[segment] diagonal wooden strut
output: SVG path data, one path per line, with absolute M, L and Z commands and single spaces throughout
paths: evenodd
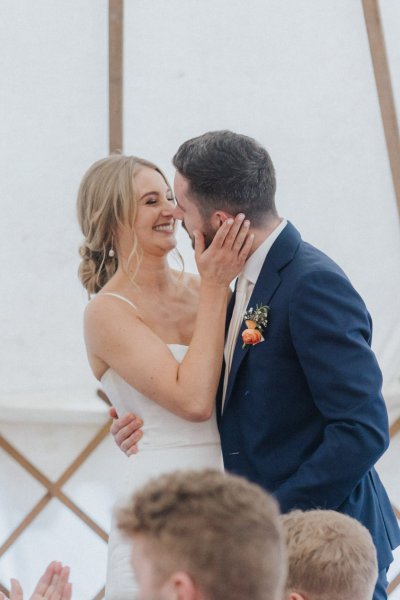
M 388 587 L 388 591 L 387 589 L 389 596 L 399 585 L 400 587 L 400 573 L 389 583 Z
M 7 441 L 4 437 L 0 435 L 0 446 L 17 462 L 38 481 L 47 489 L 47 493 L 33 508 L 2 545 L 0 548 L 0 558 L 8 549 L 36 517 L 53 497 L 58 499 L 74 513 L 105 541 L 107 541 L 108 537 L 105 531 L 72 501 L 67 495 L 62 492 L 61 488 L 65 483 L 77 470 L 87 458 L 106 436 L 109 431 L 109 422 L 107 422 L 68 467 L 55 483 L 50 480 Z
M 97 433 L 71 464 L 57 480 L 56 482 L 52 482 L 17 450 L 0 434 L 0 445 L 7 453 L 47 489 L 47 493 L 44 496 L 25 517 L 0 548 L 0 558 L 16 540 L 45 507 L 54 496 L 75 514 L 100 537 L 107 542 L 108 537 L 105 531 L 72 501 L 69 497 L 64 494 L 60 488 L 77 470 L 88 457 L 107 435 L 109 431 L 110 422 L 107 422 Z M 95 596 L 94 600 L 99 600 L 104 598 L 105 592 L 104 588 Z M 0 590 L 8 596 L 9 592 L 6 587 L 0 584 Z
M 400 417 L 398 417 L 392 424 L 389 430 L 391 440 L 396 434 L 400 432 Z
M 49 479 L 0 434 L 0 447 L 4 450 L 21 466 L 33 477 L 46 488 L 47 492 L 37 503 L 18 525 L 5 541 L 0 548 L 0 557 L 4 554 L 26 529 L 32 522 L 44 509 L 52 498 L 56 498 L 68 508 L 103 540 L 108 542 L 108 534 L 92 519 L 82 510 L 63 492 L 61 488 L 66 482 L 79 468 L 109 433 L 110 422 L 107 421 L 56 481 L 54 483 Z M 105 592 L 104 588 L 95 596 L 94 600 L 99 600 L 104 598 Z M 0 583 L 0 590 L 8 596 L 9 592 L 5 586 Z
M 400 140 L 399 129 L 387 56 L 378 0 L 362 0 L 363 7 L 369 42 L 377 90 L 390 165 L 392 177 L 399 215 L 400 217 Z

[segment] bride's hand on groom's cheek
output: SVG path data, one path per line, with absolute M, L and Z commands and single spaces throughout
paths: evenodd
M 244 214 L 239 214 L 234 218 L 228 218 L 224 221 L 216 232 L 214 238 L 207 248 L 204 235 L 197 231 L 193 232 L 195 237 L 195 256 L 198 269 L 203 281 L 207 281 L 213 284 L 227 286 L 241 271 L 252 247 L 254 236 L 250 231 L 250 222 L 246 219 Z
M 128 413 L 119 418 L 114 407 L 109 408 L 109 414 L 114 420 L 111 426 L 110 431 L 113 436 L 116 443 L 121 450 L 128 456 L 138 453 L 138 441 L 142 438 L 143 434 L 142 430 L 143 422 L 140 418 L 131 413 Z

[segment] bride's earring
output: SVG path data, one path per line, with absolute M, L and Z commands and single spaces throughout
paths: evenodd
M 114 258 L 115 256 L 115 252 L 113 246 L 113 236 L 112 238 L 111 247 L 108 253 L 108 255 L 110 258 Z

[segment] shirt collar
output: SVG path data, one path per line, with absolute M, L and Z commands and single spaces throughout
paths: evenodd
M 261 271 L 263 265 L 269 251 L 276 240 L 287 224 L 287 219 L 282 219 L 281 223 L 272 231 L 262 243 L 247 260 L 242 271 L 241 275 L 247 279 L 250 283 L 255 284 Z

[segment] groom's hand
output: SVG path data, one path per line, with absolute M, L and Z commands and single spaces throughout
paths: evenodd
M 131 413 L 128 413 L 119 418 L 114 407 L 109 408 L 109 414 L 114 420 L 111 426 L 110 431 L 113 436 L 116 443 L 121 450 L 128 456 L 138 453 L 138 443 L 144 434 L 141 429 L 144 423 L 140 418 Z

